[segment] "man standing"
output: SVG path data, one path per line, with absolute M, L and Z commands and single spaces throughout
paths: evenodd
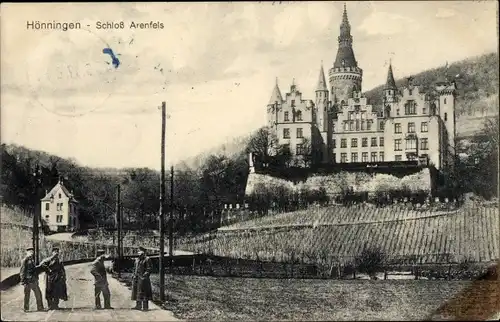
M 46 272 L 46 287 L 45 294 L 48 304 L 50 310 L 55 310 L 59 309 L 59 300 L 61 299 L 67 301 L 68 299 L 66 281 L 66 276 L 64 266 L 59 259 L 59 249 L 55 246 L 52 251 L 52 255 L 41 262 L 40 266 L 43 267 Z
M 35 296 L 37 307 L 37 311 L 44 311 L 42 299 L 41 291 L 38 284 L 39 280 L 38 276 L 40 267 L 35 264 L 34 255 L 34 249 L 30 247 L 26 249 L 27 255 L 22 261 L 20 272 L 20 281 L 24 288 L 24 312 L 29 312 L 29 305 L 31 289 L 33 291 Z
M 100 293 L 102 292 L 104 299 L 104 309 L 113 309 L 110 304 L 110 293 L 107 279 L 107 275 L 104 263 L 105 255 L 105 250 L 97 250 L 97 258 L 92 262 L 91 269 L 91 273 L 95 279 L 94 287 L 95 301 L 95 309 L 101 309 Z
M 132 309 L 147 311 L 149 302 L 152 298 L 152 289 L 149 274 L 150 276 L 151 270 L 151 262 L 150 258 L 146 256 L 144 247 L 139 247 L 138 257 L 135 262 L 134 273 L 133 277 L 132 290 L 132 300 L 136 300 L 136 306 Z

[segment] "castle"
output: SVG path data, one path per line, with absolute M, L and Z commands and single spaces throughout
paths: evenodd
M 307 153 L 316 164 L 371 163 L 406 161 L 415 161 L 441 169 L 452 164 L 455 148 L 455 109 L 456 83 L 447 81 L 445 77 L 434 84 L 434 90 L 426 92 L 409 77 L 406 86 L 397 89 L 391 65 L 389 65 L 382 106 L 371 106 L 362 93 L 362 80 L 363 72 L 355 58 L 350 26 L 345 3 L 338 41 L 338 49 L 335 61 L 328 72 L 328 85 L 321 65 L 314 101 L 304 99 L 294 82 L 283 98 L 277 82 L 267 106 L 267 119 L 269 128 L 276 134 L 279 144 L 288 147 L 295 160 L 302 160 Z

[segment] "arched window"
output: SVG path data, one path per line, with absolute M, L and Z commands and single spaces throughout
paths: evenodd
M 444 104 L 447 104 L 447 100 L 448 99 L 444 98 Z

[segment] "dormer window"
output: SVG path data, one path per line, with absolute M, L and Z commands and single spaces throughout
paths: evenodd
M 291 100 L 291 107 L 294 107 L 295 105 L 295 100 Z
M 410 97 L 412 94 L 412 89 L 410 89 L 408 90 Z
M 61 193 L 59 193 L 58 196 L 59 199 L 61 199 Z

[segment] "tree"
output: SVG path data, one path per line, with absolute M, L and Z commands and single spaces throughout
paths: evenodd
M 258 129 L 255 134 L 251 136 L 246 149 L 246 154 L 253 153 L 256 157 L 256 158 L 264 167 L 271 161 L 271 157 L 277 156 L 280 151 L 280 147 L 278 143 L 278 139 L 275 133 L 268 126 Z

